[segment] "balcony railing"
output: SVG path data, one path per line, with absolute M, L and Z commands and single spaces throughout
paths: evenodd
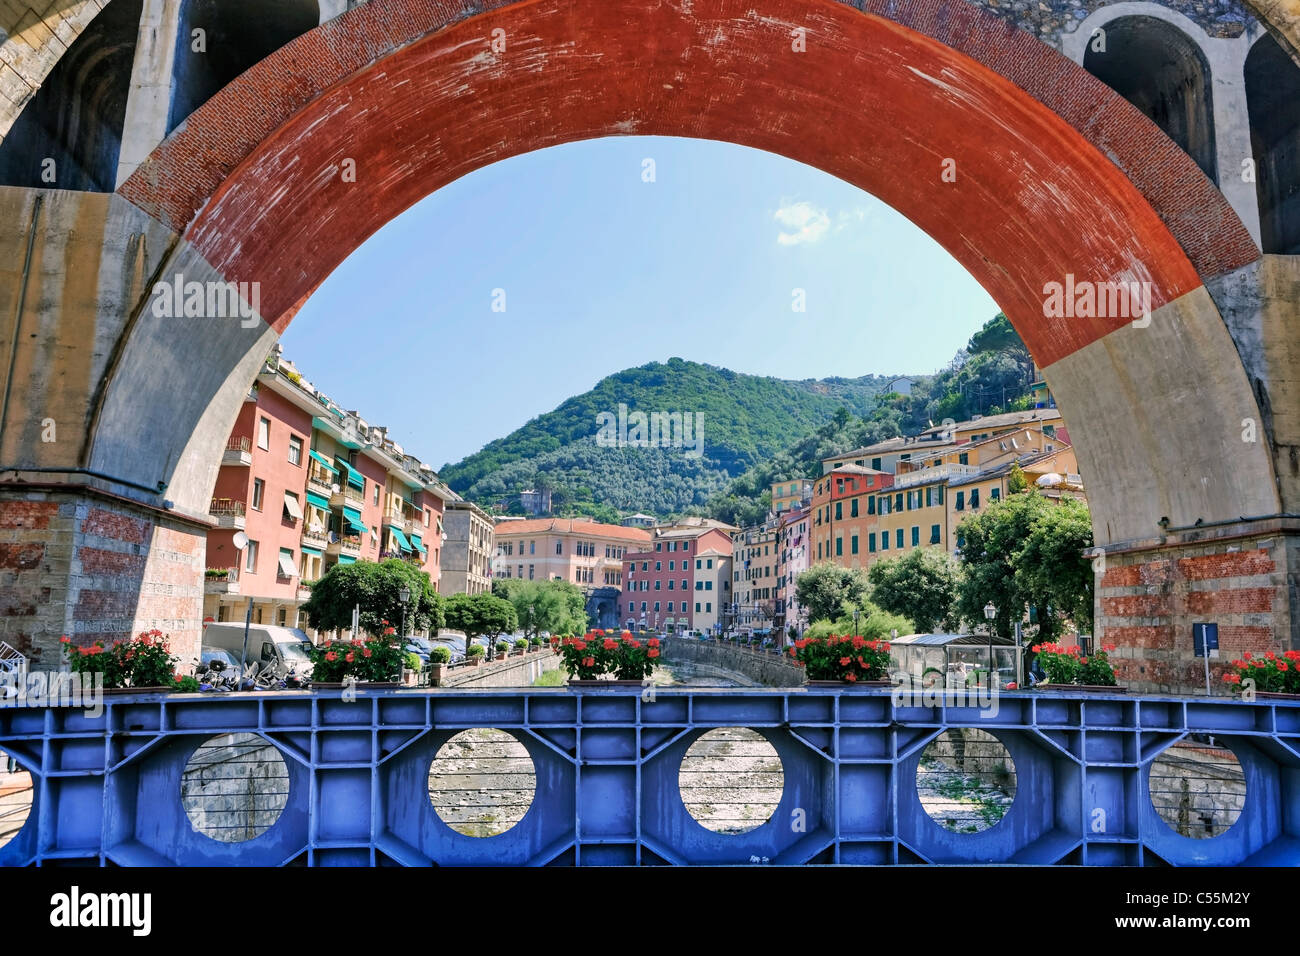
M 212 498 L 209 513 L 216 519 L 218 527 L 224 529 L 237 529 L 241 530 L 245 527 L 246 511 L 246 503 L 237 499 L 221 498 Z
M 338 492 L 331 492 L 329 501 L 331 508 L 338 508 L 347 507 L 360 511 L 364 506 L 364 493 L 344 481 Z
M 208 568 L 205 573 L 204 584 L 205 593 L 216 594 L 239 594 L 238 575 L 238 569 L 234 567 L 229 568 Z
M 323 547 L 329 544 L 329 540 L 328 535 L 323 531 L 315 531 L 308 529 L 304 529 L 302 533 L 302 543 L 309 546 Z
M 245 466 L 251 464 L 251 457 L 252 447 L 251 440 L 245 436 L 232 436 L 227 441 L 222 458 L 222 465 L 230 465 Z
M 330 555 L 337 555 L 341 554 L 355 556 L 359 554 L 362 546 L 361 537 L 356 535 L 342 537 L 328 544 L 326 553 Z

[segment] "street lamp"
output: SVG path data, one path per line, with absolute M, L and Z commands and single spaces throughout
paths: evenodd
M 856 638 L 858 635 L 858 629 L 859 609 L 855 606 L 853 611 L 854 625 L 854 637 Z
M 993 632 L 994 634 L 993 622 L 996 617 L 997 610 L 994 604 L 990 601 L 983 609 L 985 617 L 988 622 L 989 650 L 989 661 L 988 688 L 992 691 L 993 683 L 994 656 L 993 641 Z
M 535 605 L 531 604 L 529 606 L 529 613 L 528 624 L 533 629 L 535 636 L 538 630 L 535 618 Z
M 401 612 L 401 627 L 400 636 L 405 644 L 405 621 L 406 605 L 410 598 L 411 593 L 408 587 L 403 586 L 399 591 L 399 599 L 402 605 Z

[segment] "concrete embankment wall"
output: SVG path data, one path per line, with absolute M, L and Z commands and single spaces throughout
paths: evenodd
M 776 687 L 793 687 L 804 683 L 804 671 L 776 655 L 757 652 L 707 641 L 677 638 L 669 638 L 664 640 L 664 655 L 667 662 L 683 661 L 698 665 L 713 667 L 741 675 L 761 685 Z
M 448 687 L 528 687 L 545 671 L 557 669 L 560 665 L 560 657 L 549 649 L 521 656 L 510 656 L 504 661 L 494 661 L 474 667 L 458 667 L 450 670 L 439 686 Z

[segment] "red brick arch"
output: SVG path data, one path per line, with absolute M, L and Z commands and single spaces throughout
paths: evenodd
M 1254 243 L 1221 194 L 1156 126 L 1070 60 L 971 4 L 932 0 L 854 5 L 822 0 L 536 0 L 483 3 L 489 11 L 471 16 L 433 0 L 374 0 L 300 38 L 239 78 L 194 114 L 118 192 L 184 237 L 228 280 L 261 282 L 263 315 L 280 331 L 319 283 L 361 242 L 403 210 L 441 186 L 496 160 L 560 143 L 624 133 L 721 139 L 786 155 L 862 187 L 909 217 L 963 263 L 1006 311 L 1042 366 L 1055 362 L 1127 323 L 1125 319 L 1044 319 L 1043 285 L 1066 277 L 1151 282 L 1153 310 L 1258 257 Z M 357 183 L 345 183 L 339 173 L 345 159 L 356 161 Z M 956 161 L 956 183 L 941 181 L 944 159 Z M 493 30 L 504 30 L 506 51 L 492 52 Z M 793 50 L 792 30 L 805 30 L 805 51 Z

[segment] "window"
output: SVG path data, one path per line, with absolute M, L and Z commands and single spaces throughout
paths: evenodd
M 917 547 L 920 543 L 920 539 L 919 526 L 912 526 L 911 531 L 911 543 L 912 547 Z
M 662 570 L 662 561 L 656 561 L 655 564 L 656 571 L 658 572 Z
M 867 499 L 868 505 L 868 515 L 872 515 L 876 514 L 876 500 L 875 496 L 872 496 Z
M 703 590 L 703 581 L 697 581 L 695 587 L 696 590 Z
M 535 565 L 530 564 L 528 567 L 528 576 L 529 580 L 534 580 Z
M 701 609 L 701 603 L 696 601 L 695 606 L 695 611 L 696 613 L 700 613 Z
M 705 591 L 711 591 L 713 582 L 710 580 L 705 582 Z
M 303 439 L 298 436 L 291 436 L 289 442 L 288 461 L 295 466 L 300 466 L 302 462 Z
M 262 510 L 265 486 L 264 480 L 255 478 L 253 483 L 252 508 L 258 511 Z
M 668 590 L 670 591 L 674 590 L 674 582 L 672 579 L 668 579 Z
M 964 465 L 969 465 L 969 453 L 959 453 L 959 464 Z
M 702 570 L 702 559 L 696 559 L 695 564 L 696 570 Z
M 263 417 L 259 418 L 257 443 L 259 448 L 265 450 L 269 449 L 269 441 L 270 419 Z
M 555 548 L 555 555 L 562 555 L 562 541 L 557 540 Z
M 660 602 L 654 602 L 653 610 L 657 613 L 661 610 Z
M 280 549 L 279 553 L 278 568 L 278 576 L 292 578 L 296 573 L 296 565 L 294 560 L 293 551 L 290 549 Z
M 853 534 L 851 537 L 851 554 L 856 556 L 859 552 L 859 538 L 857 534 Z
M 647 602 L 642 601 L 640 605 L 640 610 L 644 613 L 647 609 Z
M 688 590 L 688 583 L 687 579 L 681 579 L 681 590 Z
M 941 532 L 940 525 L 936 524 L 932 525 L 930 541 L 931 544 L 939 544 L 941 540 Z
M 868 536 L 868 553 L 875 553 L 877 549 L 876 542 L 876 532 L 871 532 Z
M 837 537 L 835 541 L 835 553 L 837 557 L 842 555 L 843 551 L 842 547 L 843 543 L 842 537 Z
M 966 493 L 959 491 L 956 498 L 955 507 L 956 512 L 965 510 L 964 499 Z
M 302 519 L 303 515 L 299 501 L 298 496 L 294 493 L 286 491 L 284 497 L 284 502 L 282 516 L 283 519 L 292 521 Z
M 713 559 L 709 558 L 706 565 L 708 569 L 713 569 Z
M 900 549 L 904 547 L 904 531 L 901 527 L 896 530 L 896 547 Z
M 850 503 L 850 517 L 859 517 L 859 499 L 853 498 Z
M 668 570 L 672 571 L 676 568 L 674 566 L 676 561 L 670 560 L 668 564 Z
M 529 545 L 529 554 L 532 555 L 536 553 L 536 547 L 535 549 L 536 541 L 534 540 L 530 540 Z
M 654 583 L 654 590 L 657 591 L 661 589 L 661 581 L 657 579 Z
M 890 546 L 890 536 L 888 530 L 881 532 L 881 550 L 888 550 Z
M 978 509 L 979 505 L 979 489 L 977 488 L 971 489 L 970 504 L 971 509 Z
M 1000 501 L 1000 487 L 993 487 L 990 491 L 990 501 Z
M 899 512 L 904 511 L 903 492 L 896 493 L 894 504 L 894 511 Z
M 673 613 L 674 609 L 674 602 L 668 602 L 666 609 L 667 613 Z M 683 609 L 685 609 L 685 604 L 683 604 Z
M 245 571 L 252 573 L 256 572 L 258 552 L 258 542 L 250 540 L 247 545 L 245 551 Z
M 880 471 L 882 459 L 878 457 L 871 459 L 871 466 L 870 466 L 873 470 Z
M 842 502 L 835 502 L 835 520 L 842 520 Z
M 711 613 L 712 609 L 711 602 L 706 602 L 706 613 Z

